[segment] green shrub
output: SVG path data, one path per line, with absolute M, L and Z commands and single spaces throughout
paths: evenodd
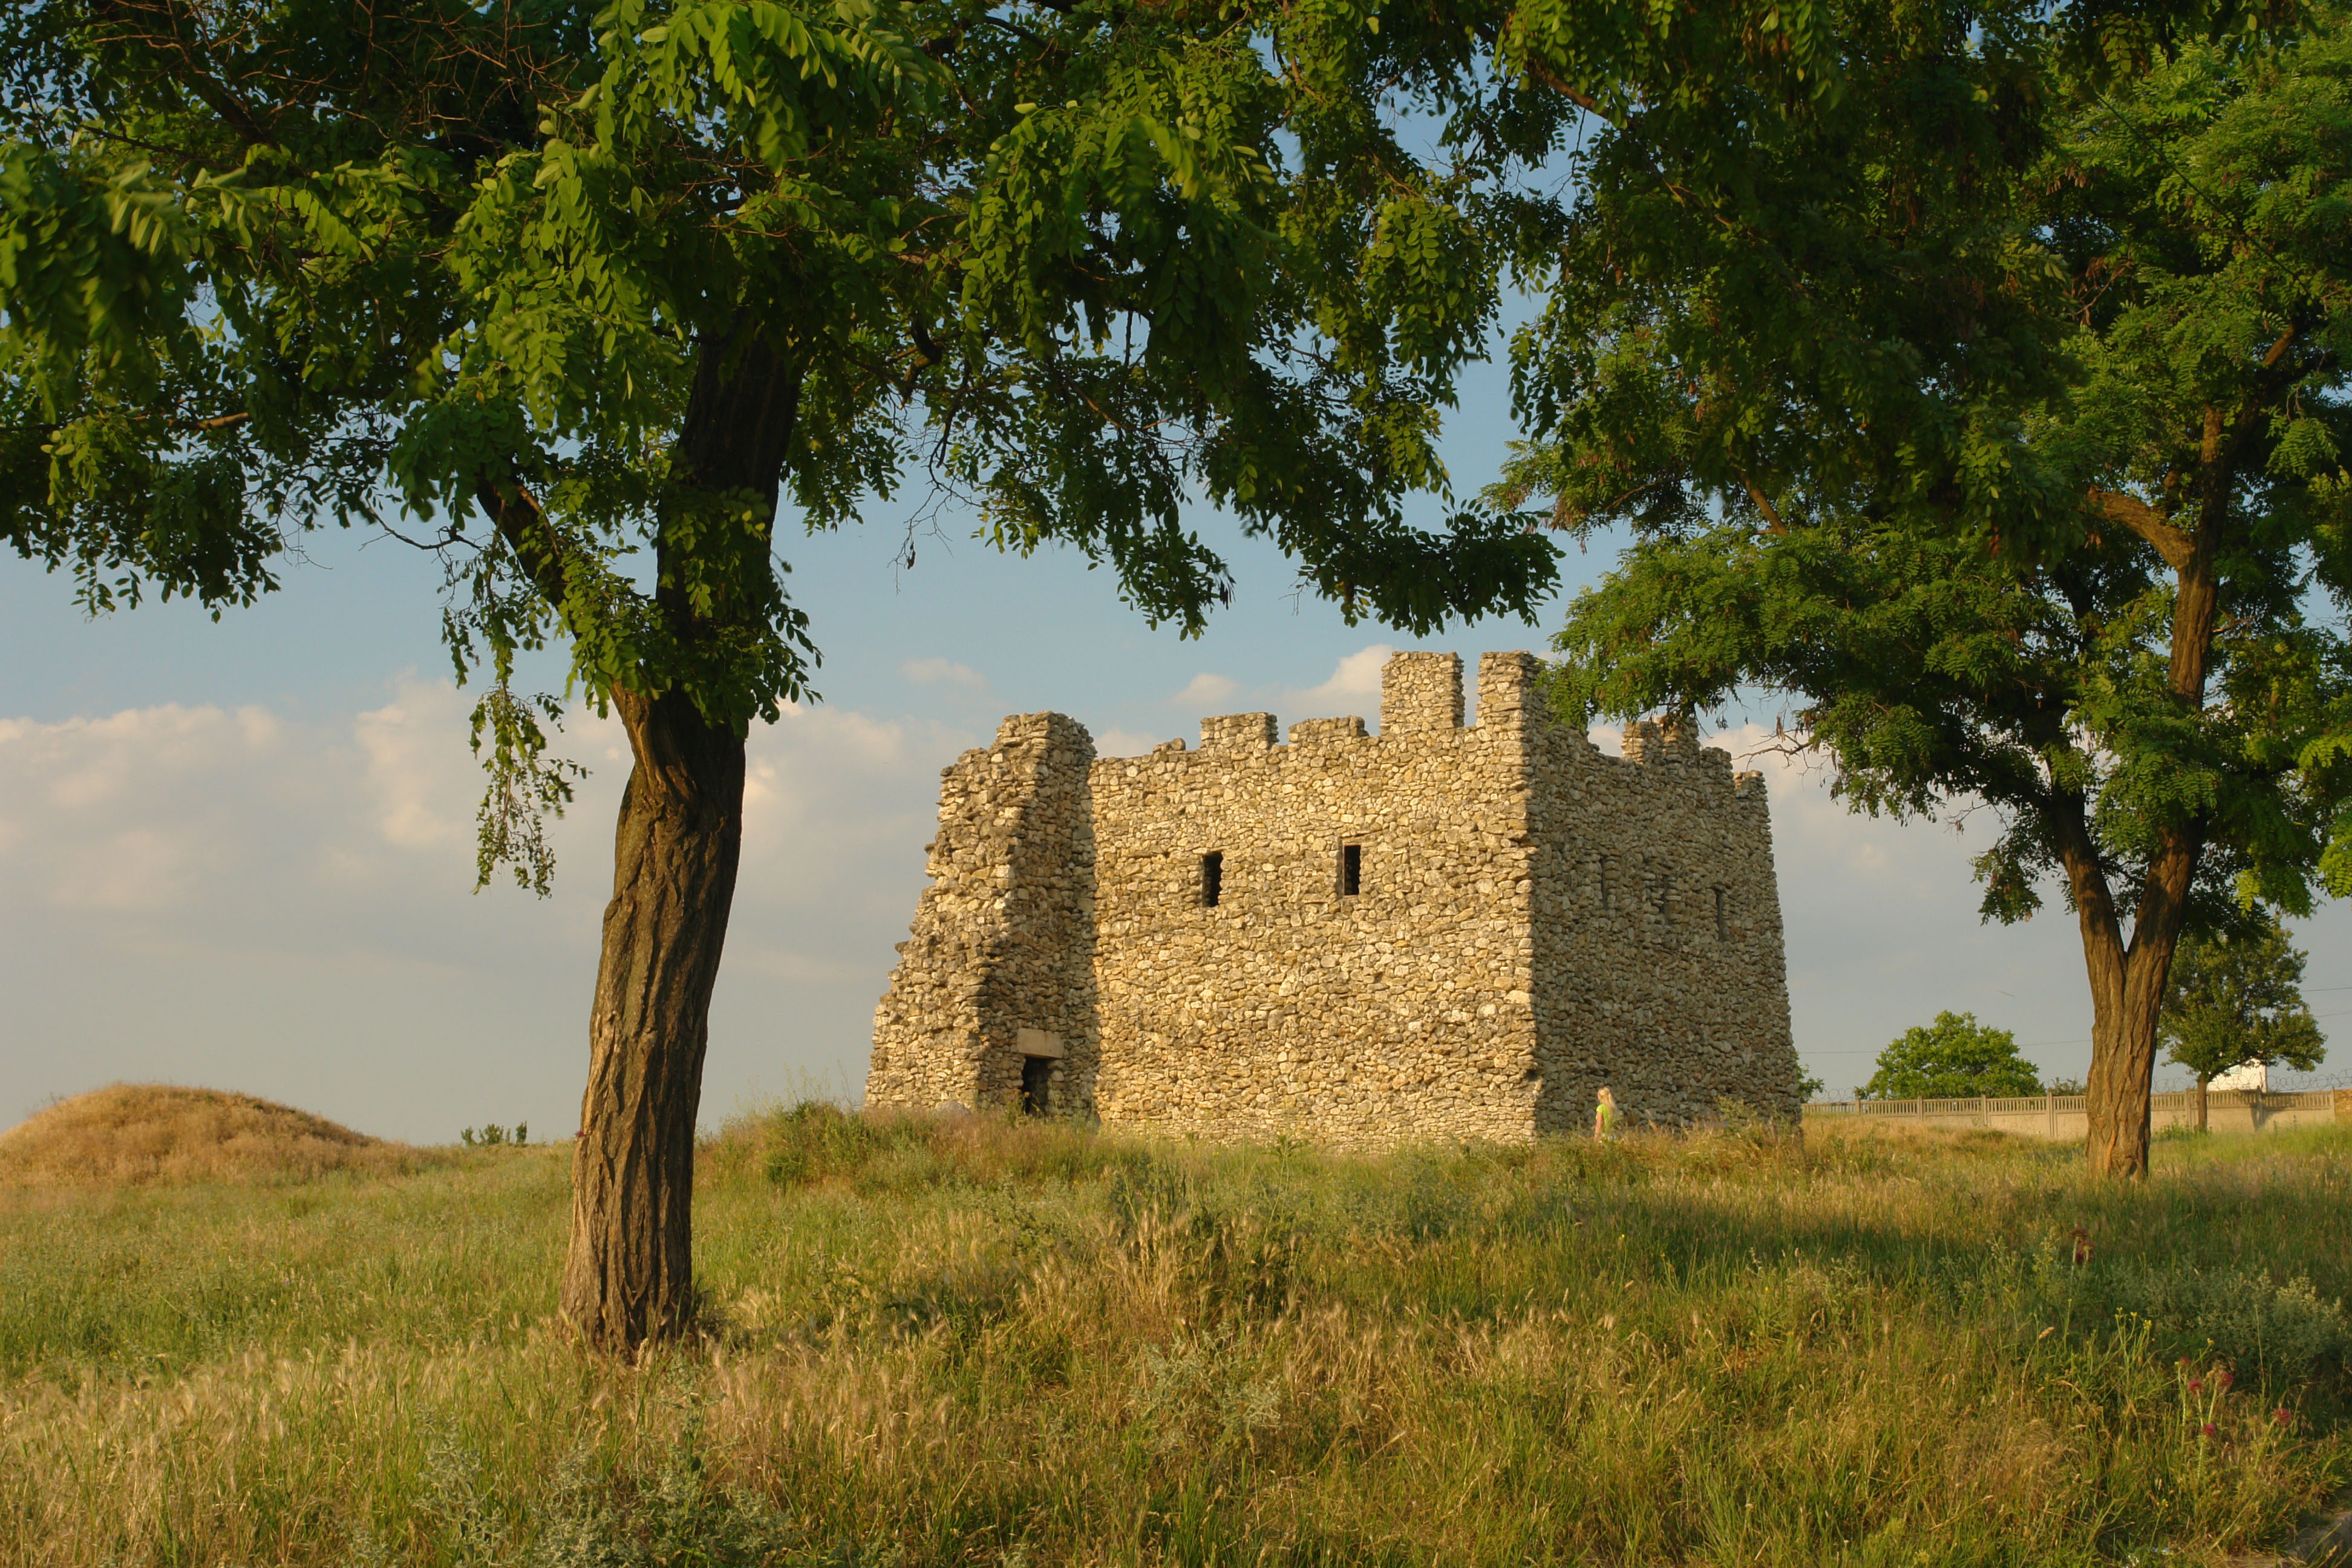
M 2184 1354 L 2218 1356 L 2242 1373 L 2253 1373 L 2268 1383 L 2304 1380 L 2321 1361 L 2341 1362 L 2351 1342 L 2342 1304 L 2322 1297 L 2307 1278 L 2276 1280 L 2269 1271 L 2180 1266 L 2130 1271 L 2116 1293 L 2118 1304 L 2148 1319 Z
M 856 1172 L 885 1152 L 919 1144 L 921 1129 L 910 1121 L 880 1120 L 849 1112 L 830 1102 L 806 1100 L 768 1119 L 761 1133 L 761 1168 L 769 1181 L 782 1187 L 811 1183 Z

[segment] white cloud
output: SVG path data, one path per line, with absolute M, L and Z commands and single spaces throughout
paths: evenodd
M 224 818 L 239 809 L 222 797 L 230 780 L 254 773 L 268 774 L 278 731 L 253 712 L 173 704 L 56 723 L 15 721 L 0 725 L 0 797 L 16 808 L 0 833 L 7 882 L 23 897 L 58 910 L 136 913 L 165 910 L 187 903 L 198 882 L 226 855 Z
M 484 1117 L 568 1131 L 576 1097 L 616 808 L 630 761 L 617 721 L 577 711 L 552 747 L 593 767 L 567 817 L 548 828 L 559 863 L 553 898 L 542 903 L 501 879 L 476 897 L 473 816 L 483 778 L 466 740 L 473 693 L 410 677 L 393 683 L 383 702 L 327 724 L 260 710 L 161 707 L 58 724 L 0 719 L 0 950 L 11 953 L 8 1024 L 0 1038 L 0 1127 L 56 1094 L 117 1079 L 157 1079 L 248 1089 L 395 1136 L 439 1140 Z M 743 854 L 712 1028 L 712 1106 L 751 1081 L 862 1068 L 871 1015 L 923 881 L 923 843 L 933 835 L 939 768 L 981 735 L 813 705 L 754 730 L 748 747 Z
M 1114 727 L 1095 737 L 1096 753 L 1101 757 L 1127 757 L 1143 755 L 1171 737 L 1159 736 Z
M 352 733 L 365 758 L 365 776 L 375 803 L 374 826 L 383 840 L 401 847 L 423 849 L 471 839 L 474 810 L 482 787 L 480 769 L 468 746 L 468 718 L 474 704 L 448 682 L 424 683 L 409 674 L 397 680 L 394 701 L 356 716 Z
M 928 726 L 913 731 L 904 722 L 881 721 L 861 712 L 816 705 L 787 705 L 778 724 L 754 731 L 748 746 L 745 809 L 745 854 L 748 862 L 772 854 L 831 855 L 848 843 L 870 838 L 874 830 L 866 824 L 895 782 L 934 777 L 926 764 L 934 751 L 948 742 L 949 731 Z
M 967 665 L 935 657 L 907 661 L 900 666 L 901 674 L 911 683 L 920 685 L 945 683 L 977 692 L 986 689 L 988 683 L 984 677 Z
M 1318 686 L 1286 694 L 1286 706 L 1298 708 L 1302 717 L 1341 716 L 1340 710 L 1350 710 L 1359 716 L 1370 717 L 1377 713 L 1383 666 L 1396 650 L 1388 644 L 1374 644 L 1338 660 L 1331 677 Z
M 133 828 L 102 836 L 71 849 L 52 886 L 52 900 L 61 910 L 126 913 L 151 912 L 183 903 L 194 886 L 198 846 L 186 834 L 152 828 Z
M 1171 704 L 1181 706 L 1205 706 L 1223 702 L 1239 689 L 1239 684 L 1230 678 L 1211 672 L 1199 673 L 1182 689 L 1169 699 Z

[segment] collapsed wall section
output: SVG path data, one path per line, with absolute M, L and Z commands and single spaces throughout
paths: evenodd
M 1102 1052 L 1094 1105 L 1102 1121 L 1222 1138 L 1306 1137 L 1333 1146 L 1389 1144 L 1407 1139 L 1527 1141 L 1535 1131 L 1525 748 L 1515 724 L 1462 725 L 1461 662 L 1452 655 L 1401 655 L 1384 676 L 1381 734 L 1369 736 L 1360 718 L 1302 721 L 1278 746 L 1271 714 L 1207 719 L 1198 752 L 1173 742 L 1145 757 L 1099 760 L 1092 767 L 1097 830 L 1097 968 Z
M 1531 779 L 1538 1056 L 1543 1088 L 1536 1117 L 1541 1131 L 1569 1131 L 1590 1126 L 1596 1090 L 1606 1084 L 1634 1124 L 1685 1125 L 1718 1115 L 1724 1101 L 1735 1100 L 1760 1113 L 1794 1118 L 1800 1108 L 1767 796 L 1760 773 L 1734 774 L 1727 752 L 1702 748 L 1688 721 L 1643 721 L 1627 728 L 1622 759 L 1605 756 L 1583 736 L 1549 723 L 1533 731 Z
M 966 752 L 942 773 L 939 834 L 929 848 L 929 886 L 920 895 L 912 930 L 877 1011 L 866 1104 L 922 1110 L 1034 1100 L 1051 1106 L 1083 1106 L 1090 1097 L 1098 1057 L 1092 973 L 1095 841 L 1088 784 L 1094 747 L 1086 728 L 1062 714 L 1040 713 L 1007 718 L 992 746 Z

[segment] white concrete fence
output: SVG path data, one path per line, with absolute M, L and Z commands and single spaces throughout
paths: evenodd
M 2053 1139 L 2078 1140 L 2087 1136 L 2086 1100 L 2082 1095 L 2042 1095 L 2030 1097 L 1815 1102 L 1803 1108 L 1808 1123 L 1874 1124 L 1955 1129 L 1977 1127 Z M 2352 1120 L 2352 1089 L 2299 1092 L 2211 1090 L 2207 1095 L 2209 1129 L 2217 1133 L 2237 1133 Z M 2195 1126 L 2195 1092 L 2183 1089 L 2151 1096 L 2152 1130 Z

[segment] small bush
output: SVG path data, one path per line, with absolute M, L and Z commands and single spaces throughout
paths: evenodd
M 2181 1352 L 2210 1352 L 2241 1372 L 2289 1383 L 2304 1378 L 2322 1360 L 2341 1361 L 2352 1342 L 2341 1303 L 2323 1298 L 2307 1279 L 2299 1277 L 2280 1282 L 2266 1270 L 2182 1267 L 2150 1269 L 2126 1276 L 2117 1293 L 2118 1304 L 2150 1320 Z
M 529 1143 L 527 1122 L 518 1122 L 510 1130 L 499 1124 L 488 1124 L 478 1130 L 469 1127 L 461 1130 L 461 1142 L 468 1147 L 521 1146 Z
M 760 1133 L 760 1168 L 768 1180 L 780 1186 L 791 1186 L 856 1174 L 885 1154 L 923 1146 L 927 1130 L 910 1120 L 869 1118 L 822 1100 L 804 1100 L 767 1120 Z M 904 1185 L 929 1184 L 919 1178 Z
M 699 1417 L 691 1415 L 666 1449 L 651 1483 L 632 1488 L 598 1477 L 583 1454 L 568 1458 L 559 1474 L 553 1502 L 529 1563 L 530 1568 L 667 1568 L 688 1563 L 703 1568 L 751 1568 L 824 1561 L 772 1503 L 750 1490 L 719 1483 L 708 1473 Z

